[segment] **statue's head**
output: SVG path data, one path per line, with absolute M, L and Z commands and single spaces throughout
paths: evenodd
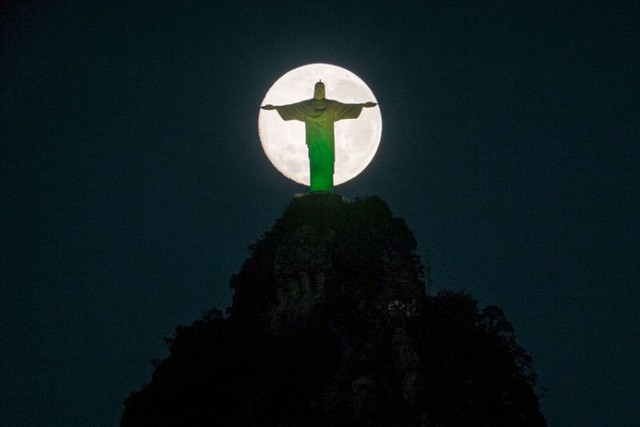
M 325 84 L 320 81 L 315 84 L 314 93 L 314 99 L 318 100 L 322 100 L 325 99 Z

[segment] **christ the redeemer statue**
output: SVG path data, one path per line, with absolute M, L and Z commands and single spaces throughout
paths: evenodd
M 279 106 L 267 105 L 260 107 L 265 110 L 276 110 L 284 121 L 295 120 L 305 122 L 306 140 L 310 164 L 310 192 L 331 192 L 333 188 L 333 182 L 335 155 L 334 124 L 338 120 L 358 118 L 363 108 L 375 107 L 377 103 L 369 102 L 357 104 L 347 104 L 325 98 L 325 85 L 321 81 L 315 84 L 314 98 L 292 104 Z

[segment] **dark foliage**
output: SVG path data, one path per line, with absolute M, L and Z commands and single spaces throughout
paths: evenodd
M 375 197 L 348 203 L 334 195 L 313 195 L 295 199 L 270 231 L 251 248 L 251 255 L 231 282 L 235 299 L 227 317 L 213 309 L 189 327 L 178 327 L 173 338 L 167 339 L 170 355 L 156 364 L 152 381 L 126 399 L 121 426 L 442 426 L 541 427 L 547 425 L 539 410 L 531 358 L 516 342 L 513 329 L 498 306 L 480 308 L 472 297 L 463 293 L 444 292 L 432 297 L 425 294 L 421 264 L 416 254 L 416 241 L 403 220 L 393 217 L 385 202 Z

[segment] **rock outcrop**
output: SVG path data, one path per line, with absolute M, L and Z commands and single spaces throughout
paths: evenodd
M 416 253 L 416 241 L 403 220 L 393 216 L 385 202 L 375 196 L 349 203 L 337 195 L 314 194 L 294 199 L 277 222 L 251 249 L 251 255 L 230 282 L 235 295 L 227 316 L 213 309 L 189 327 L 178 327 L 173 338 L 167 339 L 170 355 L 156 364 L 152 381 L 126 399 L 121 426 L 469 426 L 540 427 L 546 425 L 539 409 L 531 358 L 515 341 L 514 331 L 500 309 L 492 305 L 481 310 L 471 296 L 461 293 L 443 292 L 433 297 L 425 294 L 423 268 Z

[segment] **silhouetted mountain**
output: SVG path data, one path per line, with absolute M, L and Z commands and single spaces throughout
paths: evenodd
M 168 339 L 169 357 L 156 363 L 152 381 L 126 398 L 121 427 L 172 426 L 440 426 L 545 427 L 534 386 L 536 379 L 529 354 L 516 344 L 513 328 L 497 306 L 480 309 L 472 297 L 462 293 L 442 292 L 435 296 L 425 295 L 423 271 L 413 235 L 402 219 L 393 217 L 385 202 L 375 196 L 349 203 L 335 195 L 314 194 L 294 199 L 277 222 L 251 249 L 251 255 L 231 281 L 235 296 L 227 317 L 214 308 L 189 327 L 177 327 L 174 338 Z

